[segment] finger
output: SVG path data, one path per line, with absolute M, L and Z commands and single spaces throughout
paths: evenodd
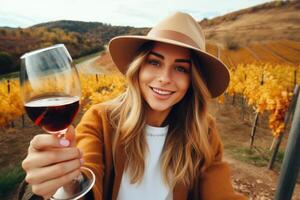
M 73 125 L 72 125 L 70 126 L 69 126 L 65 134 L 65 139 L 66 139 L 71 142 L 70 146 L 76 146 L 75 134 L 75 130 Z
M 25 178 L 26 182 L 27 182 L 33 185 L 35 184 L 39 184 L 53 179 L 58 178 L 75 170 L 80 168 L 83 162 L 79 159 L 75 159 L 68 161 L 59 163 L 54 165 L 48 166 L 42 168 L 38 168 L 30 171 L 27 173 Z
M 82 152 L 76 147 L 68 147 L 64 148 L 61 148 L 53 149 L 46 151 L 34 152 L 30 153 L 22 163 L 22 166 L 24 170 L 28 172 L 29 171 L 36 168 L 40 168 L 57 163 L 63 162 L 75 159 L 79 159 L 82 158 Z
M 66 147 L 70 145 L 70 142 L 64 138 L 59 138 L 54 135 L 48 134 L 41 134 L 37 135 L 31 140 L 29 148 L 29 152 L 41 151 L 42 150 L 52 148 L 57 148 Z
M 52 191 L 57 191 L 57 189 L 70 182 L 80 175 L 80 169 L 77 169 L 65 175 L 58 178 L 47 181 L 40 184 L 34 185 L 32 185 L 32 192 L 37 195 L 47 197 L 52 196 L 55 192 Z

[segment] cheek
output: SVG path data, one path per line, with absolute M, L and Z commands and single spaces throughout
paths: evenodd
M 145 80 L 145 74 L 143 69 L 141 68 L 139 72 L 139 76 L 138 76 L 140 88 L 142 88 L 143 84 Z
M 183 91 L 187 91 L 190 85 L 190 78 L 188 77 L 182 77 L 177 79 L 177 84 L 179 88 Z
M 139 80 L 139 86 L 142 96 L 144 96 L 146 91 L 146 88 L 149 82 L 149 76 L 147 72 L 142 68 L 141 67 L 138 78 Z
M 141 86 L 148 83 L 153 79 L 153 75 L 154 73 L 150 70 L 148 69 L 150 68 L 141 67 L 139 74 L 139 80 L 140 86 Z

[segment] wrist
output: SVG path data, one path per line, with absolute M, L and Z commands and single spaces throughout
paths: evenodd
M 85 188 L 81 185 L 84 183 L 85 175 L 84 175 L 81 173 L 80 175 L 67 184 L 66 184 L 58 189 L 54 195 L 55 198 L 60 199 L 68 199 L 75 196 L 79 195 L 79 193 L 81 193 L 83 188 Z

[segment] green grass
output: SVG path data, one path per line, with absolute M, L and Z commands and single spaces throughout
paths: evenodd
M 14 169 L 6 171 L 2 171 L 0 174 L 0 196 L 4 196 L 10 192 L 23 180 L 25 176 L 25 172 L 22 169 L 20 165 L 17 165 Z
M 234 159 L 239 160 L 246 163 L 254 165 L 259 167 L 263 167 L 267 168 L 268 166 L 269 160 L 271 157 L 273 152 L 268 150 L 260 147 L 252 147 L 254 148 L 240 146 L 232 145 L 225 145 L 225 151 L 231 155 Z M 284 157 L 284 152 L 283 150 L 279 150 L 277 154 L 275 163 L 274 164 L 273 169 L 278 172 L 280 172 Z M 298 173 L 297 180 L 298 185 L 300 182 L 300 170 Z
M 267 167 L 272 154 L 272 151 L 269 151 L 269 149 L 265 149 L 257 147 L 253 147 L 253 148 L 243 146 L 231 145 L 225 145 L 225 151 L 235 159 L 238 160 L 260 167 Z M 281 164 L 283 160 L 284 152 L 279 150 L 276 159 L 276 165 L 281 165 Z
M 0 75 L 0 81 L 3 81 L 8 79 L 12 79 L 19 78 L 19 72 L 14 72 L 12 73 Z

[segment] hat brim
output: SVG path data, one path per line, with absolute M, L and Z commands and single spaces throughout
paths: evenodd
M 176 41 L 168 39 L 162 38 L 153 38 L 149 36 L 119 36 L 112 39 L 109 43 L 109 51 L 112 59 L 115 64 L 122 73 L 125 74 L 129 65 L 136 55 L 139 48 L 146 42 L 150 41 L 161 42 L 188 48 L 195 51 L 199 55 L 199 59 L 201 67 L 201 72 L 204 72 L 204 75 L 207 86 L 211 94 L 212 98 L 216 97 L 220 95 L 225 91 L 229 84 L 230 79 L 230 75 L 228 70 L 225 64 L 220 60 L 214 56 L 210 54 L 192 46 Z

